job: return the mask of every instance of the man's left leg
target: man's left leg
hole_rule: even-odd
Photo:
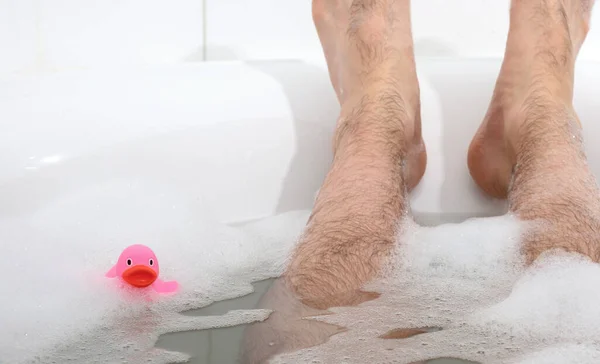
[[[375,276],[394,245],[399,221],[408,209],[407,192],[418,183],[425,170],[426,158],[421,132],[420,119],[419,86],[416,75],[410,19],[410,0],[313,0],[313,13],[315,22],[327,60],[331,79],[341,105],[341,111],[334,137],[334,161],[316,200],[310,220],[285,276],[290,289],[306,303],[319,308],[343,304],[352,304],[356,290]]]

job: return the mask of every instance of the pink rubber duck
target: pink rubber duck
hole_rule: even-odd
[[[106,273],[106,277],[112,278],[119,277],[124,281],[132,286],[141,288],[151,286],[159,293],[170,293],[176,291],[179,284],[175,281],[164,282],[158,278],[159,272],[159,266],[158,261],[153,251],[147,246],[136,244],[128,247],[121,253],[116,264]]]

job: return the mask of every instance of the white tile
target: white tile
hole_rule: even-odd
[[[51,69],[113,64],[165,63],[188,61],[199,61],[203,59],[203,0],[0,0],[0,72],[37,68]],[[322,53],[317,35],[312,22],[310,0],[206,0],[207,58],[212,60],[227,59],[322,59]],[[412,5],[413,30],[417,55],[435,56],[502,57],[508,26],[509,0],[417,0]],[[579,58],[600,61],[600,10],[595,10],[591,30]]]
[[[164,63],[203,59],[203,9],[202,0],[41,0],[41,27],[43,38],[43,54],[46,65],[51,68],[82,67],[110,64]]]
[[[596,5],[592,15],[591,25],[590,30],[578,57],[578,59],[583,60],[587,60],[600,61],[600,6]]]
[[[34,0],[0,0],[0,72],[10,72],[19,70],[26,67],[30,67],[35,63],[36,53],[36,15],[34,9]]]
[[[234,59],[284,59],[305,58],[313,56],[321,56],[321,49],[317,34],[312,21],[311,0],[207,0],[206,8],[207,50],[207,58],[211,60]]]
[[[509,23],[509,0],[455,0],[451,1],[443,0],[417,0],[412,2],[412,23],[416,54],[423,56],[450,56],[455,55],[469,57],[503,57],[504,50]]]

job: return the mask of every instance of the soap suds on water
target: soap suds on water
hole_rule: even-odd
[[[445,357],[453,357],[480,363],[524,363],[590,364],[600,362],[600,266],[583,257],[565,253],[551,252],[544,255],[532,266],[526,267],[520,253],[523,235],[530,226],[510,215],[499,217],[469,220],[460,224],[448,224],[435,227],[420,227],[409,219],[403,222],[397,241],[397,247],[384,275],[364,288],[381,293],[381,297],[354,307],[331,308],[333,314],[309,318],[348,328],[320,346],[278,355],[272,363],[310,362],[315,363],[410,363]],[[435,326],[439,330],[399,339],[382,339],[383,334],[399,329],[416,329]]]
[[[237,227],[216,223],[200,196],[190,199],[190,191],[179,193],[157,183],[129,179],[104,182],[49,202],[34,214],[0,221],[0,274],[3,280],[0,307],[0,363],[78,363],[139,362],[160,364],[187,361],[188,355],[154,348],[158,336],[167,332],[216,328],[266,320],[270,310],[238,310],[219,316],[181,316],[180,311],[199,308],[219,300],[237,297],[252,292],[251,282],[280,275],[309,215],[306,211],[292,212]],[[312,318],[348,328],[322,345],[279,355],[271,361],[277,363],[410,363],[434,358],[453,357],[484,363],[536,364],[541,363],[598,363],[600,359],[600,266],[573,254],[551,252],[541,257],[534,265],[526,268],[520,255],[522,236],[529,226],[510,215],[423,228],[409,220],[403,221],[396,249],[383,276],[364,288],[382,293],[380,297],[355,307],[331,308],[332,314]],[[158,295],[150,289],[122,289],[117,280],[104,278],[104,273],[112,266],[123,248],[136,243],[148,245],[156,252],[163,280],[178,280],[182,290],[173,296]],[[423,328],[442,329],[398,339],[382,339],[388,332]]]
[[[232,227],[215,222],[200,198],[189,200],[189,194],[173,192],[160,184],[131,180],[113,180],[49,202],[46,207],[32,216],[0,221],[0,240],[3,248],[0,257],[0,276],[3,282],[0,305],[0,363],[66,363],[148,362],[153,363],[184,362],[188,355],[152,348],[159,335],[167,332],[224,327],[265,320],[271,312],[267,310],[248,310],[232,311],[222,316],[188,316],[179,314],[185,310],[199,308],[219,300],[238,297],[252,292],[252,282],[280,275],[291,250],[308,217],[307,211],[291,212],[239,227]],[[128,289],[122,287],[117,279],[108,279],[103,276],[115,262],[123,248],[132,244],[145,244],[154,250],[161,266],[160,277],[166,280],[177,280],[182,288],[176,295],[159,295],[151,289]]]
[[[596,345],[596,347],[579,344],[568,344],[564,345],[546,348],[536,352],[527,355],[513,362],[515,364],[567,364],[571,363],[575,364],[584,363],[596,363],[600,362],[600,351]]]

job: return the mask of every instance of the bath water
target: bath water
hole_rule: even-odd
[[[269,279],[280,275],[309,214],[305,211],[292,212],[239,226],[228,226],[215,222],[200,193],[192,198],[155,182],[124,178],[92,186],[48,203],[34,215],[0,221],[0,238],[3,248],[0,258],[0,273],[4,283],[0,302],[0,363],[162,363],[177,362],[214,363],[237,359],[244,326],[267,319],[272,312],[258,307],[258,300],[269,285]],[[332,315],[307,317],[348,328],[321,345],[275,356],[273,363],[416,363],[598,363],[600,356],[600,267],[581,257],[558,253],[547,253],[534,266],[525,267],[519,255],[521,236],[529,227],[509,215],[424,228],[409,220],[403,221],[396,249],[382,277],[364,288],[382,296],[355,307],[331,308]],[[163,279],[177,279],[182,289],[175,295],[158,295],[150,289],[128,290],[104,276],[125,246],[136,243],[147,244],[157,253]],[[407,329],[422,329],[422,333],[398,339],[383,339],[387,333]],[[193,329],[194,334],[180,334]]]

